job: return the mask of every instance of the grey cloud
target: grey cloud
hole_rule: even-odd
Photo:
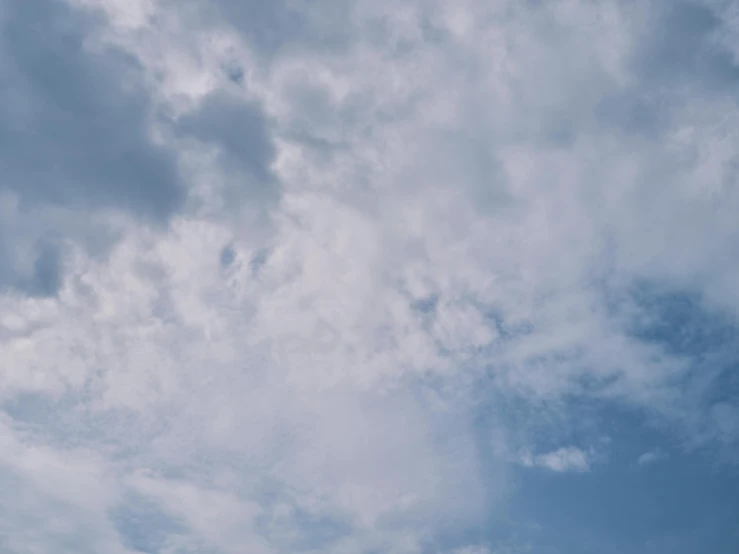
[[[648,138],[654,138],[662,130],[669,120],[665,107],[654,101],[629,91],[607,96],[596,107],[595,114],[598,121],[611,127],[620,129],[629,135],[644,136]]]
[[[239,30],[254,44],[262,49],[269,51],[276,50],[283,44],[287,38],[292,41],[306,33],[306,23],[297,12],[290,10],[284,0],[278,0],[273,2],[249,1],[232,1],[220,1],[219,7],[225,17]]]
[[[220,266],[225,269],[229,268],[233,264],[235,260],[236,254],[234,249],[232,245],[227,245],[222,248],[219,257]]]
[[[54,295],[62,280],[63,258],[64,251],[61,244],[46,232],[44,224],[36,214],[5,214],[8,220],[0,224],[0,288],[11,288],[28,295],[42,297]]]
[[[152,501],[135,495],[131,495],[127,502],[112,509],[110,515],[124,544],[135,551],[148,552],[159,552],[172,545],[172,536],[187,536],[187,528],[183,523],[164,514]]]
[[[20,248],[12,244],[0,244],[0,284],[13,287],[17,290],[33,296],[44,297],[54,295],[61,283],[63,266],[63,250],[57,242],[44,238],[40,238],[29,245],[21,246],[27,250],[26,254],[31,260],[30,266],[21,271],[11,249]]]
[[[3,15],[1,35],[4,54],[0,54],[0,84],[6,102],[0,107],[0,165],[4,168],[0,186],[19,198],[17,222],[3,225],[1,237],[3,266],[0,270],[0,287],[11,287],[31,295],[53,295],[62,280],[63,248],[50,246],[39,238],[40,231],[21,219],[33,220],[46,233],[82,241],[88,250],[102,233],[99,223],[93,224],[91,210],[106,208],[123,210],[150,223],[161,224],[184,206],[186,190],[178,171],[174,151],[153,143],[148,134],[150,107],[148,97],[138,81],[140,68],[134,60],[116,51],[95,52],[85,48],[84,39],[95,30],[95,20],[54,0],[12,1]],[[199,108],[174,123],[175,134],[181,138],[194,138],[206,145],[216,145],[221,151],[220,161],[231,186],[227,190],[229,205],[247,200],[274,198],[277,181],[270,168],[275,152],[267,120],[257,105],[246,103],[226,94],[214,94],[207,96]],[[47,225],[36,212],[51,207],[86,213],[84,229],[71,229],[67,217]],[[19,266],[19,258],[36,257],[33,268]]]
[[[208,96],[197,110],[180,118],[176,124],[180,133],[220,147],[223,155],[223,160],[239,172],[251,176],[257,188],[265,187],[275,180],[270,168],[275,152],[271,139],[266,118],[258,107],[223,94],[213,94]]]
[[[667,3],[657,3],[650,28],[651,32],[644,46],[640,51],[636,63],[643,77],[654,80],[687,81],[694,83],[699,80],[702,85],[718,86],[736,82],[739,77],[739,69],[733,60],[730,52],[715,41],[715,33],[720,30],[722,22],[710,7],[695,2],[679,1]]]
[[[2,230],[3,266],[0,272],[0,286],[15,288],[29,294],[52,295],[61,283],[63,249],[42,239],[26,220],[40,222],[48,235],[65,238],[100,234],[99,224],[93,224],[90,211],[102,208],[126,211],[151,223],[162,223],[181,206],[185,196],[173,153],[153,143],[148,136],[148,101],[145,92],[137,86],[138,68],[133,60],[116,51],[95,52],[85,47],[85,40],[95,28],[94,20],[60,2],[52,0],[15,0],[4,3],[0,26],[0,93],[4,101],[0,105],[0,189],[18,200],[15,223],[4,223]],[[37,220],[44,209],[66,210],[77,215],[57,219],[51,224]],[[36,257],[32,269],[19,267],[18,258]]]
[[[331,0],[319,3],[314,0],[277,0],[266,2],[259,0],[219,0],[207,3],[196,0],[190,2],[196,9],[197,17],[221,24],[225,23],[231,26],[258,52],[267,59],[286,49],[308,48],[326,50],[341,48],[351,40],[351,31],[348,22],[351,3]]]
[[[261,249],[253,256],[250,262],[250,266],[251,270],[254,275],[258,274],[269,258],[270,254],[269,250],[265,249]]]
[[[83,43],[93,26],[90,20],[52,0],[23,0],[10,3],[3,16],[1,72],[5,99],[0,110],[0,159],[4,169],[0,188],[13,190],[25,203],[63,205],[75,207],[113,206],[156,219],[166,218],[184,199],[173,154],[152,143],[147,134],[147,99],[143,92],[135,90],[136,67],[132,60],[116,52],[94,53],[86,50]]]
[[[38,253],[35,260],[33,268],[33,279],[31,285],[33,293],[42,296],[52,295],[59,288],[61,280],[61,251],[58,245],[48,241],[42,241],[38,246]]]
[[[739,82],[739,68],[731,52],[717,40],[724,23],[711,7],[697,2],[679,1],[666,3],[660,2],[652,3],[646,28],[634,50],[631,69],[636,79],[635,86],[609,94],[597,105],[595,114],[597,121],[629,133],[653,138],[670,125],[673,112],[685,102],[685,89],[691,89],[707,95],[733,93],[731,88]]]

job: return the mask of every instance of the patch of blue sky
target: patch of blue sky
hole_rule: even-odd
[[[594,552],[608,554],[626,552],[644,554],[668,551],[687,554],[705,549],[722,554],[730,554],[739,550],[739,535],[736,524],[736,515],[739,511],[739,478],[733,465],[716,465],[711,451],[687,452],[671,433],[654,427],[641,415],[611,408],[601,412],[601,429],[608,433],[610,440],[606,459],[585,473],[564,472],[554,473],[539,469],[520,468],[516,477],[516,492],[509,503],[509,517],[517,521],[529,522],[537,528],[536,539],[539,546],[555,547],[555,551],[576,554]],[[657,449],[665,453],[663,457],[648,464],[638,463],[643,454]]]

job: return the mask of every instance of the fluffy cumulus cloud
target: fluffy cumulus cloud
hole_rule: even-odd
[[[724,492],[735,486],[739,444],[739,380],[736,373],[739,306],[739,108],[739,5],[730,0],[643,1],[385,0],[0,0],[0,551],[21,553],[476,554],[558,552],[735,552],[739,538],[729,525],[716,527],[735,502],[686,540],[680,513],[615,538],[586,518],[565,537],[551,532],[562,509],[579,518],[574,501],[604,473],[619,481],[619,459],[631,468],[624,482],[654,465],[725,475]],[[558,496],[563,504],[546,511],[546,499]],[[611,488],[613,508],[627,497]]]

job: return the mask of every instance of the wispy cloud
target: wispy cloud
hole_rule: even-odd
[[[547,469],[557,472],[566,472],[570,471],[579,472],[585,472],[590,470],[592,461],[592,456],[591,454],[576,447],[563,447],[554,451],[534,456],[528,455],[522,456],[521,461],[522,465],[529,467],[538,467]]]
[[[660,449],[655,449],[646,452],[639,456],[636,462],[640,465],[644,465],[651,464],[657,462],[666,458],[668,456]]]

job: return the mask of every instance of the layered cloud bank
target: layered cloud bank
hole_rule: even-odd
[[[457,553],[580,552],[542,531],[541,517],[514,513],[527,479],[584,479],[610,467],[627,449],[633,472],[699,453],[698,471],[734,474],[739,454],[739,380],[736,373],[739,305],[738,138],[739,5],[730,1],[627,1],[241,0],[3,0],[0,4],[0,462],[0,550],[35,553]],[[661,523],[629,544],[629,552],[699,551]],[[622,552],[621,545],[582,535],[581,552]],[[734,552],[739,536],[726,536],[711,552]],[[663,443],[635,443],[637,433]]]

